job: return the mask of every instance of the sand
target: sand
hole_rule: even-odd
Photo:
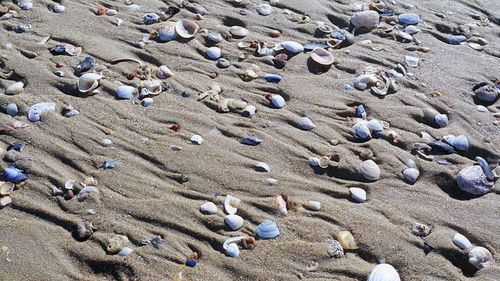
[[[498,79],[500,71],[500,1],[413,1],[414,9],[404,9],[402,0],[387,4],[398,12],[411,11],[422,16],[417,37],[431,52],[409,52],[403,48],[411,44],[380,37],[374,31],[356,36],[354,45],[332,51],[340,63],[320,75],[309,72],[307,52],[294,56],[283,70],[275,69],[267,59],[250,54],[246,60],[238,63],[237,39],[231,39],[228,32],[230,25],[241,24],[250,30],[249,40],[272,41],[293,40],[302,43],[315,41],[315,20],[347,28],[353,11],[351,1],[316,1],[282,0],[269,17],[255,14],[255,6],[265,1],[195,1],[209,11],[198,23],[203,28],[220,32],[227,38],[221,43],[223,54],[233,65],[224,71],[203,56],[206,47],[201,33],[188,42],[148,43],[143,50],[136,46],[146,34],[163,24],[142,25],[142,15],[182,1],[133,1],[141,7],[138,12],[128,13],[125,1],[61,1],[67,10],[58,15],[46,8],[52,1],[36,1],[32,10],[20,12],[18,18],[2,21],[0,44],[11,42],[14,48],[0,51],[6,66],[26,74],[27,85],[23,94],[5,97],[25,109],[38,101],[55,101],[59,112],[45,115],[39,123],[29,123],[25,114],[14,118],[31,124],[29,128],[17,129],[0,136],[4,150],[12,142],[24,144],[23,157],[32,157],[15,164],[28,170],[29,178],[24,186],[11,194],[13,203],[0,211],[0,280],[173,280],[176,270],[194,250],[202,255],[196,267],[183,270],[184,280],[364,280],[381,259],[395,267],[403,280],[499,280],[500,212],[498,181],[490,193],[475,198],[458,191],[453,177],[463,168],[474,163],[474,156],[483,156],[490,164],[499,163],[500,131],[492,114],[500,111],[499,102],[487,105],[488,112],[479,112],[471,88],[479,82]],[[138,86],[140,79],[127,80],[125,75],[138,67],[135,63],[110,64],[113,59],[134,57],[151,66],[167,65],[175,74],[166,81],[172,88],[154,98],[154,104],[147,108],[114,98],[114,90],[121,83]],[[421,58],[419,66],[410,70],[415,75],[402,79],[399,92],[382,98],[359,90],[343,91],[368,66],[386,70],[404,62],[405,54]],[[467,153],[436,156],[434,161],[426,161],[410,153],[422,130],[437,138],[449,134],[468,136],[471,147]],[[363,103],[370,117],[385,121],[402,136],[396,145],[386,138],[358,141],[351,130],[354,106]],[[241,98],[258,108],[256,116],[250,119],[235,113],[222,114],[195,99],[198,94],[207,91],[214,82],[222,86],[224,97]],[[281,233],[275,240],[258,240],[254,250],[242,250],[239,258],[227,258],[221,244],[230,236],[254,235],[256,226],[265,219],[276,220]],[[110,72],[101,82],[100,94],[82,97],[73,87],[77,79],[71,68],[87,55]],[[490,25],[472,29],[490,42],[481,52],[464,45],[450,45],[443,41],[457,26],[478,21],[480,16],[489,18]],[[82,180],[91,176],[97,180],[99,193],[82,202],[52,195],[52,185],[61,188],[68,179]],[[490,250],[494,257],[490,267],[477,271],[467,261],[467,254],[452,243],[452,236],[459,231],[474,243]],[[360,248],[339,259],[328,256],[326,240],[343,230],[351,230]],[[243,200],[237,212],[246,222],[239,231],[229,231],[224,225],[222,203],[228,193]],[[320,212],[294,208],[283,218],[274,207],[274,199],[280,193],[303,205],[310,200],[322,202]],[[129,238],[134,252],[126,258],[106,253],[106,241],[118,233]],[[237,76],[254,63],[260,67],[261,73],[278,73],[285,79],[272,85],[260,79],[245,83]],[[340,166],[316,173],[308,164],[308,158],[333,152],[340,153]],[[371,184],[361,179],[356,169],[366,154],[381,168],[381,179]],[[431,107],[449,116],[450,125],[439,129],[422,122],[422,108]],[[90,220],[97,229],[90,239],[79,243],[73,236],[77,222]],[[79,57],[55,56],[48,51],[59,43],[71,43],[84,49]],[[402,175],[407,159],[415,159],[421,174],[414,186],[404,182]],[[282,94],[288,102],[284,109],[270,108],[264,97],[266,93]],[[365,188],[368,200],[360,205],[349,199],[349,187]],[[412,235],[411,228],[416,221],[433,227],[431,234],[423,238]],[[264,139],[256,148],[239,144],[239,137],[252,134]],[[220,208],[216,215],[200,214],[199,206],[210,200]],[[101,4],[119,11],[115,17],[94,15],[95,9]],[[313,131],[301,131],[296,124],[305,115],[317,125]],[[165,241],[159,250],[141,242],[159,234]],[[60,115],[60,109],[70,104],[81,113],[72,119]],[[21,35],[8,30],[20,23],[30,23],[33,27]],[[271,165],[270,174],[253,170],[257,160]],[[196,17],[189,9],[183,9],[169,21]],[[99,166],[107,159],[117,160],[115,169],[104,170]],[[200,134],[206,141],[201,145],[190,144],[191,134]],[[378,51],[359,43],[365,39],[384,47]],[[311,24],[298,24],[295,20],[305,13],[311,17]],[[55,76],[56,63],[65,63],[64,77]],[[278,28],[284,35],[272,40],[267,32]],[[253,13],[246,16],[238,14],[239,7],[246,7]],[[100,143],[103,138],[112,139],[113,145],[104,148]],[[1,113],[1,125],[14,119]],[[182,127],[177,133],[169,129],[174,122]],[[26,50],[38,54],[32,59],[23,56]],[[169,149],[172,144],[183,146],[182,152]],[[117,16],[124,21],[119,28],[113,22]],[[276,178],[277,185],[268,185],[266,178]],[[52,36],[46,44],[37,44],[46,36]],[[1,79],[1,89],[13,82]],[[191,99],[180,96],[183,91],[191,92]],[[450,165],[440,165],[436,160],[448,160]],[[330,145],[329,140],[338,139],[339,145]],[[432,91],[439,91],[441,96],[431,96]],[[317,269],[306,269],[317,262]],[[209,133],[216,128],[221,134]],[[426,255],[424,248],[433,248]]]

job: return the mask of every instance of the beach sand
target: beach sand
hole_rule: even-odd
[[[255,7],[265,1],[191,1],[209,11],[198,23],[202,29],[223,33],[224,39],[219,45],[232,66],[219,70],[215,62],[203,57],[207,48],[201,32],[188,42],[147,43],[143,49],[137,47],[144,35],[166,23],[143,25],[142,16],[161,7],[180,5],[181,1],[133,1],[141,7],[138,12],[129,12],[124,1],[62,0],[66,10],[59,15],[46,8],[54,1],[35,1],[32,11],[20,11],[18,17],[0,22],[0,44],[12,43],[13,49],[0,49],[6,66],[26,75],[24,93],[1,98],[18,104],[22,110],[38,102],[56,101],[57,113],[43,115],[40,122],[30,123],[25,113],[14,118],[29,123],[31,127],[4,133],[0,137],[4,150],[11,142],[25,145],[21,156],[32,158],[16,161],[16,165],[27,170],[29,178],[23,187],[11,193],[12,204],[0,210],[0,280],[173,280],[176,271],[193,251],[200,254],[197,266],[183,270],[184,280],[365,280],[377,263],[383,260],[397,269],[403,281],[463,280],[500,281],[500,223],[499,184],[482,197],[471,197],[458,190],[454,177],[478,155],[495,165],[500,160],[500,130],[493,114],[500,112],[499,102],[487,105],[488,112],[478,112],[472,89],[479,82],[500,79],[500,1],[413,1],[415,8],[403,9],[403,0],[386,3],[397,13],[408,12],[419,13],[421,33],[414,35],[430,52],[409,52],[403,48],[410,45],[368,31],[356,36],[352,46],[333,50],[338,63],[323,74],[313,74],[308,66],[309,53],[301,53],[289,59],[285,69],[275,69],[267,58],[251,55],[239,63],[238,41],[255,40],[278,43],[289,39],[303,44],[315,41],[316,20],[348,29],[354,5],[351,1],[317,1],[281,0],[268,17],[256,14]],[[121,83],[139,87],[140,79],[127,80],[126,74],[137,69],[135,62],[110,63],[116,58],[134,58],[153,66],[167,65],[175,75],[165,81],[172,87],[154,98],[150,108],[114,98],[114,90]],[[421,60],[399,84],[400,91],[382,98],[365,91],[343,89],[369,66],[385,70],[404,63],[406,54]],[[412,153],[413,144],[420,141],[420,131],[438,138],[449,134],[466,135],[470,143],[469,152],[435,156],[434,161],[426,161]],[[363,104],[369,117],[387,122],[401,137],[399,144],[385,138],[359,141],[352,132],[355,105]],[[253,250],[242,249],[239,258],[227,257],[222,246],[227,237],[255,234],[255,227],[265,219],[276,220],[281,235],[271,240],[258,240]],[[222,87],[222,97],[242,99],[258,108],[253,119],[234,113],[222,114],[195,98],[215,83]],[[87,55],[95,59],[97,65],[108,70],[97,95],[81,96],[74,88],[77,78],[71,69]],[[477,271],[467,261],[467,253],[452,244],[452,237],[458,232],[492,252],[494,258],[489,267]],[[489,18],[490,26],[477,26],[472,30],[490,42],[481,52],[464,45],[450,45],[445,40],[462,25],[479,22],[479,17]],[[68,179],[82,181],[89,176],[97,180],[98,192],[83,202],[52,195],[52,185],[62,188]],[[329,256],[326,241],[342,230],[350,230],[360,248],[338,259]],[[231,231],[224,225],[223,200],[229,194],[242,199],[237,213],[246,221],[239,231]],[[274,207],[275,197],[281,194],[302,205],[311,200],[322,202],[319,212],[295,207],[283,218]],[[128,236],[133,253],[125,258],[106,252],[107,240],[118,234]],[[276,73],[284,78],[276,85],[259,79],[244,83],[238,76],[254,64],[260,67],[259,74]],[[367,155],[379,165],[382,177],[377,182],[366,182],[359,175],[358,166]],[[331,153],[340,153],[339,166],[315,173],[307,159]],[[449,126],[437,129],[423,122],[422,108],[433,108],[448,115]],[[77,222],[90,221],[97,229],[89,239],[80,243],[73,237]],[[53,55],[48,49],[62,43],[70,43],[83,48],[81,56]],[[414,185],[407,184],[401,176],[408,158],[416,161],[420,176]],[[266,93],[280,94],[288,101],[283,109],[271,108],[264,97]],[[431,234],[424,238],[413,235],[410,228],[416,221],[433,227]],[[231,38],[228,31],[231,25],[244,25],[251,33],[243,40]],[[367,190],[367,202],[353,203],[348,192],[352,186]],[[169,22],[196,18],[193,9],[182,8]],[[215,215],[203,215],[198,208],[207,201],[215,202],[219,210]],[[238,141],[244,135],[254,135],[264,140],[259,146],[245,146]],[[313,131],[299,130],[297,123],[305,115],[317,125]],[[118,10],[117,16],[97,16],[94,12],[101,5]],[[62,107],[71,105],[81,113],[69,119],[60,114]],[[158,249],[142,242],[160,234],[165,243]],[[270,165],[270,173],[255,172],[254,166],[259,160]],[[9,30],[22,22],[33,26],[23,34]],[[190,143],[191,135],[200,134],[206,142],[198,146]],[[114,169],[101,169],[104,160],[117,160]],[[301,25],[295,21],[306,13],[312,21]],[[281,38],[271,38],[268,34],[273,29],[281,30]],[[15,119],[1,113],[0,125]],[[245,16],[237,13],[243,6],[253,13]],[[110,147],[100,145],[103,138],[113,140]],[[176,133],[169,127],[176,122],[182,127]],[[169,145],[180,145],[185,149],[173,152]],[[13,82],[0,79],[2,90]],[[277,179],[276,185],[267,184],[267,177]],[[114,23],[115,17],[124,20],[118,28]],[[56,69],[64,71],[65,77],[55,76]],[[51,36],[46,44],[38,44],[45,36]],[[26,58],[26,52],[36,53],[36,58]],[[373,45],[361,45],[362,40],[371,40]],[[191,94],[190,98],[180,96],[185,90]],[[332,139],[338,139],[339,145],[329,144]],[[57,68],[59,62],[68,66]]]

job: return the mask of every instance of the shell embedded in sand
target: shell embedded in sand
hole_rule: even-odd
[[[231,26],[229,30],[230,34],[237,37],[244,37],[248,35],[249,33],[249,32],[246,28],[239,26]]]
[[[114,253],[118,253],[121,249],[129,244],[129,240],[128,237],[121,235],[117,235],[112,238],[108,240],[107,247],[107,251],[114,254]]]
[[[261,239],[273,239],[278,236],[280,232],[277,225],[274,221],[267,219],[257,226],[256,231],[256,235]]]
[[[318,201],[308,201],[306,205],[306,207],[310,210],[315,211],[319,211],[321,208],[321,203]]]
[[[14,189],[15,188],[15,184],[10,182],[0,182],[0,195],[5,196],[9,195]]]
[[[175,26],[165,26],[158,30],[158,37],[161,42],[166,42],[171,41],[175,39],[177,34],[176,35]]]
[[[178,21],[177,20],[175,27],[176,34],[183,38],[187,39],[192,38],[195,36],[198,31],[200,27],[197,23],[191,20],[186,19],[182,19]]]
[[[156,71],[156,74],[157,78],[161,79],[165,79],[169,78],[173,76],[173,72],[166,66],[165,65],[161,65]]]
[[[270,172],[271,170],[270,166],[266,163],[262,162],[257,162],[255,166],[255,170],[259,172]]]
[[[273,8],[268,4],[261,4],[256,7],[256,9],[257,13],[264,16],[270,15],[273,11]]]
[[[398,273],[394,267],[388,264],[379,264],[372,270],[367,280],[368,281],[400,281],[400,277]]]
[[[280,95],[276,94],[272,94],[271,98],[270,99],[272,105],[277,108],[281,108],[285,106],[286,104],[286,102],[284,98]]]
[[[217,206],[212,202],[206,202],[200,206],[200,210],[202,213],[211,214],[215,214],[217,211]]]
[[[308,131],[313,130],[316,126],[312,121],[312,120],[307,117],[302,117],[299,123],[299,128],[303,130]]]
[[[215,60],[221,57],[221,53],[222,53],[221,49],[218,47],[211,47],[207,49],[206,54],[207,58],[214,60]]]
[[[24,83],[20,81],[18,82],[16,82],[8,86],[5,91],[5,94],[10,95],[16,95],[22,93],[24,90]]]
[[[359,167],[359,170],[362,176],[366,179],[370,181],[375,181],[379,179],[380,177],[380,169],[376,163],[372,160],[366,160],[361,163]]]
[[[118,87],[116,91],[116,97],[120,99],[132,99],[136,90],[134,87],[125,85],[122,85]]]
[[[99,86],[99,80],[103,78],[103,76],[99,74],[95,73],[87,73],[82,75],[79,79],[76,84],[78,89],[81,93],[86,93],[95,89]]]
[[[346,250],[355,250],[359,248],[351,232],[349,231],[340,231],[337,235],[336,237],[337,241],[341,244],[342,248]]]
[[[35,122],[40,120],[42,114],[48,112],[55,112],[56,110],[56,103],[52,102],[41,102],[43,103],[38,103],[32,106],[28,109],[28,120],[32,122]]]
[[[375,74],[364,74],[359,76],[355,79],[354,86],[355,88],[359,90],[364,90],[371,87],[376,85],[379,80]]]
[[[478,269],[482,269],[488,266],[493,259],[491,252],[487,249],[486,248],[477,246],[471,249],[468,255],[469,261],[474,267]]]
[[[333,54],[326,50],[322,48],[315,48],[311,53],[310,55],[312,60],[319,64],[324,66],[328,66],[334,63],[335,61]]]
[[[223,248],[228,256],[234,258],[239,256],[240,251],[238,245],[239,242],[246,238],[246,236],[239,236],[237,237],[227,238],[223,244]]]
[[[353,187],[355,188],[349,188],[349,191],[352,199],[357,202],[360,203],[362,203],[366,201],[366,192],[364,189]]]
[[[286,201],[284,199],[281,195],[278,195],[275,200],[275,206],[277,210],[278,208],[279,213],[283,216],[286,216],[288,213]]]
[[[482,195],[487,193],[494,187],[494,182],[489,180],[481,167],[482,166],[475,165],[469,166],[462,169],[457,176],[456,181],[459,188],[464,191],[471,194],[476,195]]]
[[[294,54],[296,53],[300,53],[304,51],[304,46],[297,42],[293,41],[285,41],[280,44],[281,46],[282,47],[289,52]]]
[[[420,174],[419,170],[415,168],[408,168],[403,171],[404,180],[411,184],[415,183]]]
[[[231,215],[231,214],[235,214],[239,205],[241,202],[241,200],[240,199],[236,197],[231,195],[227,195],[225,198],[224,203],[224,208],[227,213]]]
[[[354,26],[358,28],[363,27],[374,27],[378,25],[380,16],[379,15],[376,11],[368,10],[369,11],[364,11],[356,13],[351,17],[351,22]]]
[[[224,221],[227,226],[232,230],[237,230],[241,228],[243,226],[244,222],[243,218],[241,216],[233,214],[225,216]]]
[[[459,233],[456,233],[453,238],[452,241],[456,246],[463,250],[465,250],[471,247],[472,245],[470,241],[463,235]]]

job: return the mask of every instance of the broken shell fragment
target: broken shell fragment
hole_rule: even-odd
[[[328,66],[332,65],[335,61],[335,59],[333,55],[328,51],[322,48],[315,48],[311,53],[310,55],[312,60],[317,63],[323,66]]]
[[[230,215],[235,214],[239,205],[241,202],[241,200],[240,199],[236,197],[231,195],[227,195],[225,198],[224,203],[224,208],[226,212]]]
[[[6,88],[5,93],[7,95],[16,95],[22,93],[24,90],[24,83],[20,81],[12,84]]]
[[[41,102],[43,103],[38,103],[32,106],[28,109],[28,120],[32,122],[36,122],[40,120],[41,119],[41,115],[48,112],[55,112],[56,110],[56,103],[52,102]]]
[[[194,37],[198,31],[199,27],[197,23],[191,20],[186,19],[182,19],[178,21],[177,20],[175,27],[176,34],[185,39],[189,39]]]
[[[491,252],[487,249],[483,247],[477,246],[473,248],[472,248],[469,253],[468,255],[469,261],[474,267],[478,269],[482,269],[488,266],[493,259]]]
[[[341,245],[344,250],[355,250],[359,248],[351,232],[349,231],[340,231],[337,235],[336,239]]]

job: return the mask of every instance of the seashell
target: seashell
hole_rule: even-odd
[[[411,229],[412,233],[417,236],[421,237],[425,237],[429,235],[432,231],[432,227],[430,227],[424,224],[416,222],[417,223],[414,223]]]
[[[319,161],[320,159],[316,157],[310,157],[308,161],[311,166],[314,167],[318,166],[319,165]]]
[[[0,209],[1,209],[12,203],[12,199],[8,196],[5,196],[0,198]]]
[[[270,73],[266,74],[262,77],[268,82],[273,83],[278,83],[283,79],[282,76],[281,76],[277,74],[268,74]]]
[[[438,126],[442,127],[446,127],[448,124],[449,123],[448,118],[446,114],[439,114],[435,115],[435,122]]]
[[[417,25],[420,21],[420,16],[414,13],[402,13],[404,14],[400,14],[397,19],[400,24],[407,26],[412,25]]]
[[[239,254],[239,249],[237,244],[246,239],[247,239],[247,236],[238,236],[236,237],[232,237],[225,240],[223,244],[223,248],[230,257],[237,257]]]
[[[200,206],[200,210],[203,214],[204,213],[211,215],[217,213],[217,209],[218,210],[216,206],[213,202],[206,202]]]
[[[353,187],[355,188],[349,188],[349,191],[352,199],[357,202],[360,203],[364,203],[366,200],[366,192],[364,189]]]
[[[77,200],[80,202],[82,202],[88,198],[92,193],[96,193],[98,192],[97,188],[96,188],[92,186],[87,186],[82,189],[82,190],[78,192],[77,196]]]
[[[324,169],[328,168],[330,164],[330,162],[331,162],[329,157],[327,156],[323,156],[321,157],[320,157],[318,162],[318,166]]]
[[[101,140],[100,143],[101,145],[106,147],[111,145],[114,143],[109,139],[105,138]]]
[[[278,195],[275,200],[275,207],[277,208],[279,212],[282,216],[286,216],[288,213],[286,201],[284,199],[281,195]]]
[[[86,93],[95,89],[99,86],[99,80],[103,78],[104,77],[100,75],[95,73],[86,73],[80,77],[76,84],[78,89],[81,93]]]
[[[129,4],[127,10],[130,12],[134,12],[139,11],[140,7],[139,5],[135,4],[131,4],[130,6]]]
[[[107,250],[108,252],[113,254],[117,253],[123,249],[129,242],[129,239],[125,236],[121,235],[117,235],[112,238],[108,240],[107,246]]]
[[[24,83],[20,81],[18,82],[16,82],[10,85],[6,88],[5,93],[7,95],[16,95],[22,93],[24,90]]]
[[[356,136],[364,140],[369,139],[372,137],[366,121],[360,121],[356,123],[352,128],[355,133]]]
[[[92,225],[92,223],[87,221],[82,221],[77,224],[76,235],[79,241],[83,241],[89,239],[92,235],[95,229]]]
[[[267,178],[266,181],[269,185],[273,185],[277,184],[277,180],[272,178]]]
[[[380,135],[383,130],[384,129],[382,124],[376,119],[372,119],[366,123],[366,125],[370,130],[374,136]]]
[[[134,92],[135,94],[136,90],[134,87],[125,85],[122,85],[118,87],[116,91],[116,97],[120,99],[132,99],[134,96]]]
[[[256,111],[256,110],[255,106],[251,105],[247,105],[244,110],[243,109],[242,115],[246,117],[253,117],[255,115]]]
[[[378,25],[379,23],[379,15],[376,11],[368,10],[367,11],[363,11],[355,13],[351,18],[351,22],[356,28],[365,27],[374,27]]]
[[[218,32],[209,32],[205,37],[205,39],[208,45],[215,45],[223,41],[223,39],[222,35]]]
[[[282,47],[289,52],[294,54],[303,52],[304,50],[304,46],[299,43],[292,41],[285,41],[281,43],[281,47]]]
[[[458,247],[463,250],[465,250],[471,247],[472,247],[472,245],[470,241],[463,235],[459,233],[456,233],[453,237],[452,242]]]
[[[307,51],[312,51],[317,48],[327,49],[329,46],[328,44],[314,43],[308,43],[304,44],[304,50]]]
[[[59,4],[55,4],[52,8],[52,10],[56,13],[63,13],[65,10],[65,6]]]
[[[472,248],[469,253],[468,255],[469,261],[474,267],[478,269],[482,269],[488,266],[493,259],[491,252],[487,249],[483,247],[477,246],[473,248]]]
[[[9,103],[11,104],[7,104],[4,109],[6,114],[10,115],[11,116],[15,116],[20,113],[19,112],[18,106],[14,103]]]
[[[410,66],[408,67],[412,67],[414,68],[418,66],[419,62],[419,58],[411,56],[405,56],[405,61],[406,65]]]
[[[318,31],[323,33],[326,34],[331,34],[333,32],[333,28],[330,26],[322,22],[320,23],[318,23],[317,28]]]
[[[160,16],[158,14],[154,13],[148,13],[143,16],[143,20],[144,24],[149,25],[156,23],[160,21]]]
[[[231,243],[227,246],[226,251],[227,255],[230,257],[235,258],[239,256],[240,251],[238,245],[235,243]]]
[[[445,114],[441,114],[435,110],[430,108],[426,108],[424,109],[423,110],[424,116],[424,120],[431,124],[435,124],[441,127],[443,127],[447,126],[448,122],[448,118]]]
[[[315,211],[319,211],[321,208],[321,203],[317,201],[308,201],[306,205],[306,207],[310,210]]]
[[[125,257],[129,255],[133,252],[133,249],[132,249],[128,247],[123,247],[118,253],[119,256]]]
[[[380,264],[376,266],[375,267],[371,272],[367,280],[368,281],[400,281],[400,277],[398,273],[394,267],[388,264],[383,263],[385,264]]]
[[[495,176],[486,160],[481,157],[477,156],[475,159],[478,163],[480,167],[481,167],[483,172],[487,178],[488,179],[492,181],[495,179]]]
[[[364,74],[359,76],[355,79],[354,86],[355,88],[359,90],[364,90],[371,87],[376,85],[379,81],[376,75],[372,74]]]
[[[261,5],[257,5],[256,10],[258,14],[265,16],[269,15],[273,12],[273,8],[268,4],[259,4]]]
[[[489,180],[483,171],[482,166],[472,165],[474,166],[469,166],[462,169],[457,176],[456,181],[459,188],[464,191],[471,194],[478,195],[482,195],[487,193],[493,188],[494,182]]]
[[[160,94],[163,90],[162,83],[159,79],[156,79],[152,80],[147,80],[145,83],[144,81],[141,90],[139,94],[140,97],[143,97],[151,95],[154,96]]]
[[[106,11],[106,15],[109,16],[113,16],[117,15],[117,10],[113,9],[109,9]]]
[[[370,181],[375,181],[379,179],[380,177],[380,170],[377,164],[372,160],[366,160],[361,163],[359,167],[359,170],[362,176],[366,179]]]
[[[358,105],[360,106],[356,106],[355,111],[355,115],[356,117],[366,119],[367,114],[366,113],[365,109],[363,105]]]
[[[176,35],[175,26],[164,26],[166,27],[162,27],[158,32],[158,37],[161,42],[166,42],[171,41],[175,39],[177,34]]]
[[[419,176],[419,170],[415,168],[408,168],[403,171],[403,174],[405,181],[411,184],[415,183]]]
[[[330,256],[331,257],[336,258],[340,258],[344,256],[344,250],[342,246],[337,240],[332,239],[328,238],[330,239],[327,239],[327,252]]]
[[[246,28],[239,26],[231,26],[229,30],[230,34],[236,37],[243,38],[241,37],[246,37],[249,33],[249,32]]]
[[[409,34],[411,35],[421,32],[421,30],[415,26],[413,25],[409,25],[405,27],[404,32]]]
[[[263,162],[257,162],[255,166],[255,170],[259,172],[270,172],[271,169],[270,169],[269,165]]]
[[[242,201],[238,198],[231,195],[227,195],[225,198],[224,203],[224,208],[227,213],[227,214],[232,215],[236,213],[238,207],[241,202]]]
[[[192,38],[195,36],[199,29],[199,25],[195,22],[187,19],[182,19],[178,21],[177,20],[175,27],[176,34],[183,38],[187,39]]]
[[[41,102],[43,103],[38,103],[32,106],[28,109],[28,120],[32,122],[36,122],[40,120],[42,114],[43,114],[47,112],[55,112],[56,110],[56,103],[52,102]]]
[[[206,54],[207,58],[214,60],[220,58],[221,54],[221,49],[217,47],[211,47],[207,49]]]
[[[285,100],[284,99],[281,95],[276,94],[272,94],[271,96],[271,100],[270,100],[272,105],[277,108],[283,108],[286,104]]]
[[[233,214],[231,214],[226,216],[225,215],[224,221],[227,226],[232,230],[237,230],[241,228],[244,222],[243,218],[241,216]]]
[[[339,242],[344,250],[354,250],[359,248],[351,232],[346,230],[345,231],[341,231],[337,234],[336,238],[338,242]]]
[[[157,68],[156,73],[156,77],[160,79],[166,79],[173,76],[173,72],[166,66],[165,65],[161,65],[161,66]]]
[[[469,148],[469,143],[467,137],[464,135],[460,135],[456,137],[455,136],[453,143],[451,144],[456,150],[461,151],[467,151]]]
[[[219,58],[217,61],[216,66],[223,69],[230,67],[231,64],[230,61],[224,58]]]
[[[331,38],[342,43],[349,45],[353,43],[354,43],[354,35],[351,33],[345,30],[341,29],[337,29],[331,33]]]
[[[261,239],[273,239],[279,235],[280,233],[277,225],[274,221],[267,219],[257,226],[256,231],[256,235]]]
[[[467,40],[466,36],[462,35],[453,35],[448,38],[448,43],[453,45],[457,45],[461,43],[466,41]]]
[[[252,43],[253,42],[247,41],[241,41],[237,43],[237,47],[241,49],[243,49],[251,47]]]
[[[144,107],[148,107],[152,105],[154,101],[152,98],[144,98],[141,102],[141,103]]]
[[[312,120],[307,117],[302,117],[299,123],[299,128],[306,131],[309,131],[315,128],[316,126],[312,121]]]
[[[279,38],[281,36],[281,32],[278,30],[272,30],[269,32],[269,36],[273,38]]]
[[[199,135],[194,134],[190,139],[190,140],[193,144],[200,145],[204,142],[204,139]]]
[[[322,48],[315,48],[311,53],[310,55],[312,60],[317,63],[324,66],[328,66],[332,65],[335,61],[333,54],[326,50]]]
[[[500,89],[495,88],[495,86],[491,84],[486,83],[482,83],[485,85],[480,86],[476,86],[474,92],[476,97],[480,100],[484,102],[491,103],[495,101],[498,97],[500,92]]]
[[[259,138],[254,136],[245,136],[240,139],[240,143],[243,144],[253,146],[255,146],[261,143],[262,143],[262,139]]]
[[[5,196],[10,195],[10,193],[14,190],[15,186],[15,184],[11,182],[0,182],[0,194],[1,196]]]

